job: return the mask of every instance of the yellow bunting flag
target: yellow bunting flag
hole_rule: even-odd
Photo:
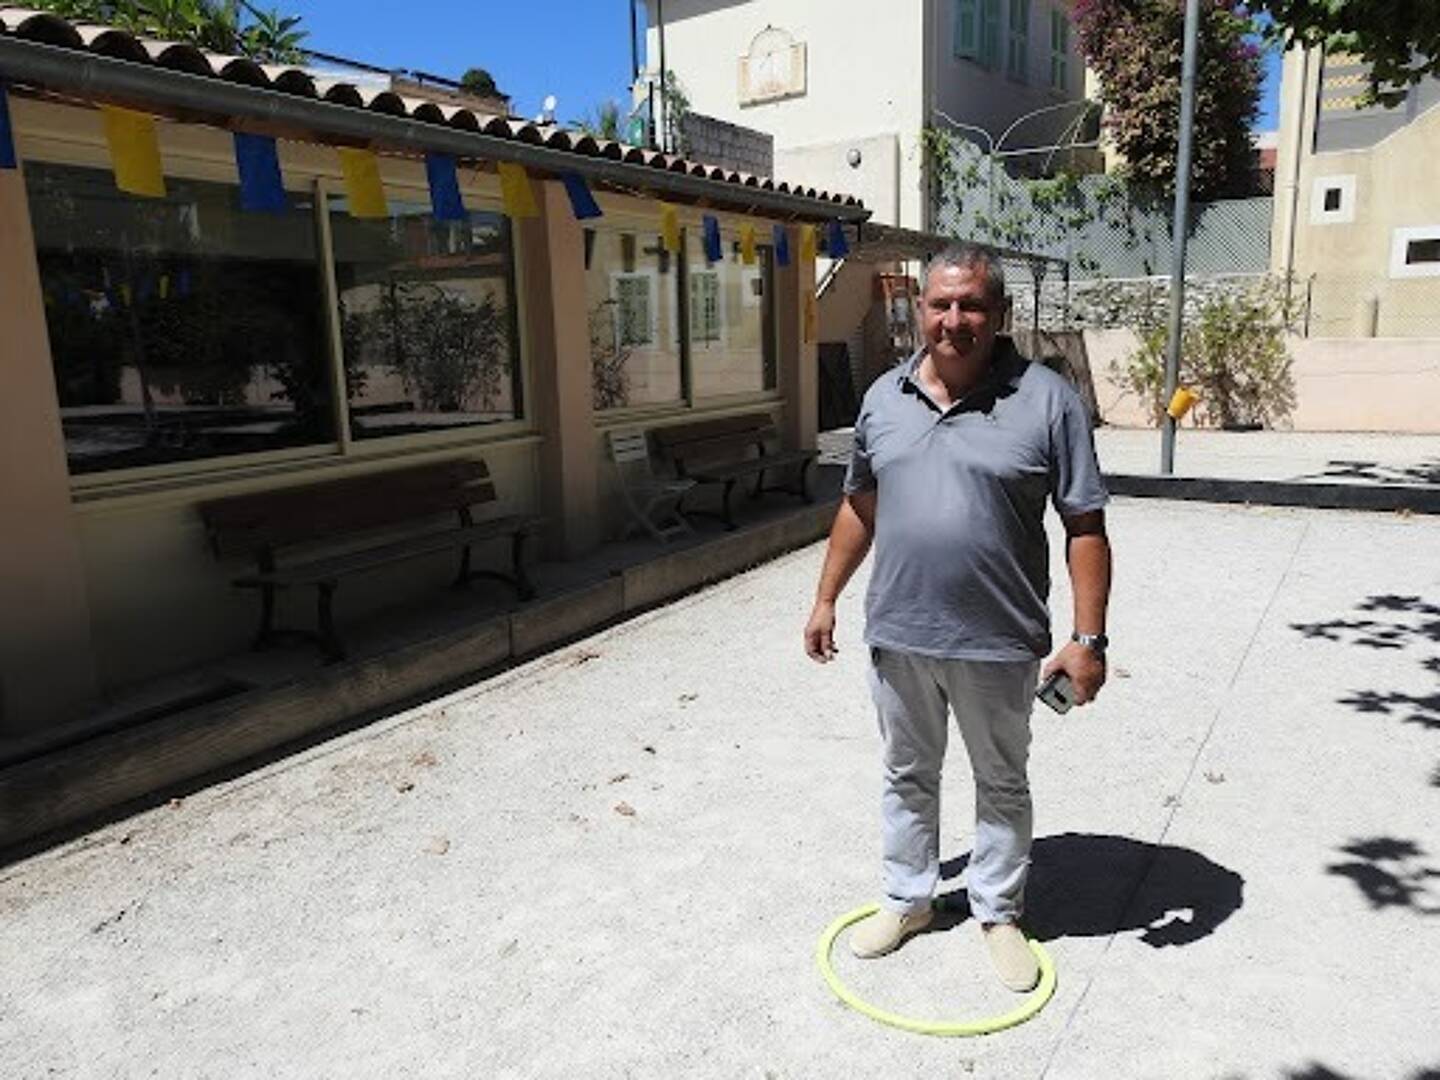
[[[515,163],[502,162],[497,164],[505,213],[513,219],[535,218],[539,216],[539,209],[527,174],[523,166]]]
[[[756,238],[755,228],[753,224],[746,224],[741,227],[740,234],[740,251],[743,264],[752,266],[757,261]]]
[[[158,290],[160,299],[164,300],[168,298],[169,286],[169,274],[162,274],[159,279]]]
[[[103,121],[117,187],[121,190],[136,195],[161,198],[166,194],[154,118],[148,114],[111,106],[102,106]]]
[[[341,162],[350,215],[359,219],[372,219],[388,217],[388,208],[379,172],[378,159],[372,151],[350,148],[336,148]]]
[[[120,293],[124,306],[128,308],[132,305],[132,292],[129,283],[122,283],[119,288]]]
[[[818,308],[816,296],[813,292],[807,291],[805,295],[804,314],[804,342],[808,344],[816,341],[818,336]]]
[[[802,261],[811,262],[815,260],[817,252],[816,226],[809,224],[800,226],[800,257]]]
[[[661,224],[664,250],[674,254],[679,254],[681,250],[681,236],[677,208],[673,205],[661,202]]]

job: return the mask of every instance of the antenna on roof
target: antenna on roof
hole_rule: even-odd
[[[557,97],[553,94],[547,94],[542,103],[542,111],[537,117],[535,122],[541,124],[553,124],[557,105]]]

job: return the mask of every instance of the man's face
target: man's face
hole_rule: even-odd
[[[982,267],[941,266],[929,275],[922,299],[921,321],[923,334],[933,356],[940,361],[959,359],[987,359],[1002,321],[1002,306],[993,301],[988,292],[987,274]]]

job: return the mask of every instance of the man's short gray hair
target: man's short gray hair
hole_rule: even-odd
[[[998,256],[991,250],[981,245],[967,242],[957,242],[946,247],[927,262],[922,281],[927,288],[931,275],[936,271],[949,267],[968,269],[984,268],[989,298],[998,306],[1006,299],[1006,286],[1003,266]]]

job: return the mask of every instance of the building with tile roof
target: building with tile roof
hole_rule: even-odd
[[[198,509],[206,500],[327,480],[378,476],[408,464],[484,458],[499,494],[493,511],[543,516],[545,550],[558,557],[581,555],[618,531],[623,518],[613,469],[604,454],[606,432],[764,413],[791,449],[815,446],[816,349],[805,328],[814,293],[814,260],[802,257],[802,229],[838,224],[853,234],[869,213],[855,198],[484,111],[452,93],[228,56],[14,6],[0,6],[0,64],[17,167],[0,169],[0,259],[7,288],[1,292],[0,519],[7,521],[7,571],[0,583],[0,747],[76,731],[100,704],[131,686],[247,648],[255,606],[228,585],[237,570],[208,551]],[[421,560],[346,587],[347,618],[423,597],[443,568]],[[161,191],[138,196],[117,183],[116,123],[155,132]],[[236,157],[249,135],[273,140],[279,190],[267,212],[247,209]],[[453,161],[464,221],[437,221],[427,161],[439,154]],[[368,150],[378,175],[381,212],[362,214],[339,152]],[[536,212],[518,217],[498,170],[519,165]],[[591,194],[602,216],[578,219],[575,189]]]

